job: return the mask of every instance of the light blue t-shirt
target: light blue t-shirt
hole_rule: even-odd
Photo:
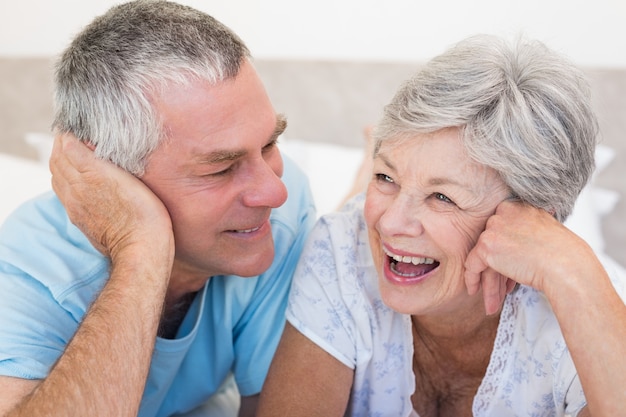
[[[289,194],[287,203],[272,212],[271,222],[275,246],[275,259],[268,271],[258,277],[214,276],[198,293],[180,327],[176,338],[171,340],[157,338],[149,374],[139,416],[167,416],[191,410],[207,400],[217,390],[228,375],[233,374],[240,393],[245,396],[259,393],[284,325],[284,311],[292,276],[304,242],[316,216],[307,178],[290,160],[284,158],[284,180]],[[70,222],[62,205],[53,193],[48,193],[26,203],[10,216],[0,230],[0,375],[31,379],[44,379],[51,367],[63,352],[90,306],[108,278],[109,263]]]

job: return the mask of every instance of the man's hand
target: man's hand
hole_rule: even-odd
[[[79,142],[71,133],[56,136],[50,160],[50,169],[52,173],[52,187],[65,207],[71,220],[88,238],[99,251],[113,259],[121,252],[137,245],[142,248],[151,245],[170,245],[170,249],[161,247],[152,249],[169,251],[173,257],[173,238],[171,221],[168,212],[160,200],[139,179],[110,163],[98,159],[86,144]]]

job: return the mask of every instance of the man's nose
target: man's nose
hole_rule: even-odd
[[[246,190],[243,197],[245,205],[252,207],[267,207],[276,208],[284,204],[287,198],[287,190],[285,185],[281,179],[282,171],[282,160],[278,166],[274,166],[278,163],[268,163],[265,160],[256,166],[252,175],[254,179],[250,185]]]

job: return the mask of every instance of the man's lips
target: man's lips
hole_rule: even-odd
[[[259,226],[255,227],[247,229],[233,230],[229,230],[229,232],[238,233],[250,233],[260,229],[263,226]]]
[[[263,234],[267,230],[271,230],[269,219],[266,219],[259,224],[253,225],[246,225],[236,229],[228,229],[224,232],[231,234],[236,235],[241,237],[252,236],[259,234]]]

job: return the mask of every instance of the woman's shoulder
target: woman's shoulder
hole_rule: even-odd
[[[308,249],[303,256],[312,255],[316,257],[315,261],[319,262],[324,255],[330,259],[334,265],[336,276],[340,278],[352,279],[358,275],[355,271],[368,269],[373,266],[369,244],[367,229],[363,214],[364,195],[359,195],[349,201],[339,210],[321,216],[309,238]]]
[[[365,194],[359,194],[350,200],[340,208],[332,212],[326,213],[319,218],[316,227],[325,230],[331,240],[336,241],[344,241],[357,245],[365,244],[368,240],[367,235],[367,228],[363,213],[365,198]]]
[[[340,210],[323,215],[318,221],[309,236],[298,265],[292,285],[292,298],[299,296],[309,297],[312,292],[318,292],[328,299],[331,305],[345,305],[352,310],[351,315],[354,315],[356,310],[363,309],[371,312],[373,303],[378,306],[380,297],[377,284],[377,274],[371,257],[366,225],[363,216],[363,195],[351,200]]]

